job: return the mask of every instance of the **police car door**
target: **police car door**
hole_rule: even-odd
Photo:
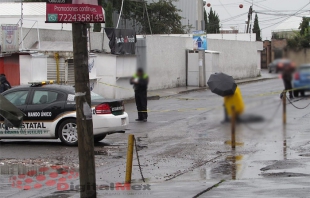
[[[35,137],[44,137],[55,138],[55,129],[57,124],[58,123],[54,121],[64,112],[65,98],[65,94],[61,92],[56,90],[44,89],[45,88],[35,89],[34,87],[32,94],[29,105],[27,107],[27,115],[29,122],[24,124],[25,126],[31,134]]]
[[[3,96],[7,99],[18,108],[26,114],[27,104],[29,100],[30,93],[29,89],[16,89],[18,90],[14,90],[6,92]],[[5,125],[4,120],[1,116],[0,123],[0,140],[1,138],[1,137],[6,138],[23,137],[25,136],[23,128],[18,129],[8,126]],[[26,115],[24,118],[24,121],[28,120],[27,119]]]

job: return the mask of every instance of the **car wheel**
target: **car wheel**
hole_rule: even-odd
[[[64,121],[60,124],[58,131],[59,136],[61,141],[65,144],[69,146],[74,146],[78,144],[78,138],[77,127],[76,120],[74,119],[68,119]]]
[[[94,142],[96,143],[101,141],[107,136],[105,135],[101,136],[94,137]]]
[[[293,93],[294,97],[298,97],[299,95],[299,91],[298,90],[294,90]]]
[[[272,73],[272,71],[269,67],[268,72],[271,73]]]

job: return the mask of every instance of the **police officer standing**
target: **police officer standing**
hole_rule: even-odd
[[[130,84],[134,85],[135,97],[136,104],[138,113],[138,119],[136,119],[136,121],[140,121],[147,122],[147,116],[148,118],[147,109],[147,90],[149,79],[148,75],[145,73],[144,72],[142,68],[138,68],[137,71],[130,80]]]

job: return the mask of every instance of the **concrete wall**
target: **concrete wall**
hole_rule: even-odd
[[[107,98],[129,98],[134,96],[132,85],[129,84],[129,80],[134,73],[136,69],[136,56],[119,56],[108,54],[97,54],[97,61],[98,65],[96,66],[97,80],[97,86],[93,91]]]
[[[229,40],[246,41],[250,41],[255,42],[256,40],[256,34],[254,33],[249,34],[243,33],[239,33],[237,34],[207,34],[207,39],[212,39]],[[172,34],[168,36],[174,37],[192,38],[194,36],[191,34]],[[166,36],[168,35],[160,35],[162,36]]]
[[[256,41],[256,35],[255,33],[247,34],[243,33],[240,33],[236,34],[207,34],[207,38],[210,39],[216,39],[229,40],[246,41]]]
[[[261,42],[234,41],[231,40],[220,40],[208,39],[208,49],[211,50],[220,52],[219,61],[219,65],[221,72],[223,72],[233,76],[236,79],[256,77],[260,74],[260,61],[261,59],[259,51],[263,49],[263,43]]]
[[[287,49],[285,54],[287,55],[285,56],[291,60],[296,63],[297,66],[303,64],[307,63],[308,65],[310,62],[310,49],[303,49],[299,50]]]
[[[192,40],[187,38],[176,37],[162,36],[146,36],[146,48],[147,56],[146,61],[147,67],[147,71],[150,77],[149,89],[152,90],[184,86],[186,85],[186,49],[193,47],[192,46]]]
[[[23,36],[24,40],[23,41],[24,49],[31,49],[31,48],[35,43],[39,41],[58,42],[71,42],[72,44],[72,33],[71,31],[61,30],[56,30],[40,29],[38,34],[37,29],[33,29],[23,28]],[[103,48],[104,38],[102,33],[92,32],[91,31],[90,42],[91,40],[90,45],[92,50],[102,50]],[[62,51],[62,47],[59,47],[59,50]],[[108,49],[108,43],[106,43],[107,47]],[[39,34],[39,39],[38,37]]]

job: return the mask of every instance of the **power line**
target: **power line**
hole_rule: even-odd
[[[262,30],[268,28],[281,23],[283,22],[292,16],[296,15],[298,13],[303,9],[309,5],[310,3],[310,2],[308,3],[296,12],[293,14],[278,22],[263,28],[260,29]]]
[[[229,16],[231,16],[231,15],[227,9],[226,8],[221,1],[222,0],[219,0],[220,3],[223,7]]]

